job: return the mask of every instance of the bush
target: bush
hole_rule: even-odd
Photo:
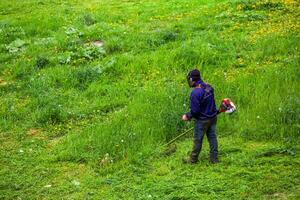
[[[50,63],[48,59],[44,57],[38,56],[36,60],[36,66],[38,69],[42,69],[43,68]]]

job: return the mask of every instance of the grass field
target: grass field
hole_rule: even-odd
[[[57,1],[14,0],[0,2],[0,178],[0,199],[300,199],[299,113],[300,109],[299,58],[300,2],[295,0],[237,0],[231,1],[201,0],[144,0],[138,1],[118,0],[75,0]],[[233,116],[219,115],[218,120],[218,131],[220,147],[220,164],[211,166],[208,162],[208,147],[203,148],[199,165],[185,165],[180,161],[192,147],[192,134],[177,141],[177,151],[168,157],[161,146],[194,124],[180,121],[181,115],[187,111],[190,91],[185,80],[186,72],[196,67],[200,69],[203,79],[214,86],[217,103],[227,96],[236,103],[238,110]]]

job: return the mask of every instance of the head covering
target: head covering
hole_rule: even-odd
[[[195,87],[195,86],[198,82],[202,82],[200,74],[200,71],[197,69],[193,69],[195,70],[192,70],[188,73],[187,78],[188,83],[190,87]]]
[[[192,78],[193,81],[199,81],[201,79],[200,75],[200,71],[197,69],[193,69],[195,70],[191,70],[189,73],[189,77]]]

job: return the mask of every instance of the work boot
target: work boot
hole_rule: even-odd
[[[215,164],[219,163],[219,162],[218,158],[210,158],[210,162],[211,164]]]
[[[188,158],[183,158],[182,160],[184,164],[197,164],[198,160],[195,160],[190,157],[186,157]]]

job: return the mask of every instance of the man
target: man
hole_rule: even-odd
[[[216,133],[217,113],[214,96],[214,91],[213,87],[206,83],[201,80],[200,71],[195,69],[188,73],[187,78],[190,87],[194,88],[190,96],[190,111],[182,116],[182,120],[189,121],[193,118],[195,119],[194,140],[194,145],[191,154],[189,158],[184,160],[185,163],[189,163],[193,164],[198,162],[198,157],[201,150],[204,134],[206,134],[209,142],[210,150],[210,159],[211,163],[218,163],[218,146]]]

